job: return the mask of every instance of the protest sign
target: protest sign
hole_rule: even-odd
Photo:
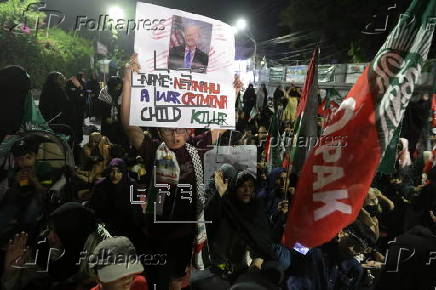
[[[231,26],[219,21],[203,16],[145,3],[137,3],[136,10],[136,16],[135,49],[141,69],[141,74],[133,73],[131,98],[130,117],[130,125],[153,127],[204,128],[226,128],[233,129],[235,125],[235,93],[232,85],[234,77],[232,71],[235,53],[234,36]],[[138,29],[142,22],[148,29]]]
[[[222,164],[227,163],[233,166],[238,171],[246,170],[250,171],[254,175],[256,175],[257,169],[257,147],[254,145],[240,145],[238,146],[216,146],[211,150],[205,153],[204,158],[204,183],[206,184],[208,180],[212,177],[214,173]]]

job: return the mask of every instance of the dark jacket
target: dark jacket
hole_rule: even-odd
[[[65,90],[56,84],[56,79],[57,73],[51,73],[47,78],[42,90],[39,102],[39,108],[44,118],[47,122],[51,121],[55,124],[64,124],[70,126],[72,129],[74,125],[73,121],[74,115],[74,111],[73,105]]]
[[[174,70],[180,69],[184,68],[185,50],[185,46],[178,46],[170,49],[169,55],[168,68]],[[197,47],[193,58],[191,67],[192,71],[196,72],[205,73],[206,71],[209,59],[209,56]]]
[[[330,242],[320,247],[311,249],[306,256],[300,257],[299,262],[294,265],[294,269],[287,281],[287,289],[292,290],[298,290],[302,289],[313,290],[347,290],[358,289],[364,273],[364,271],[357,260],[351,257],[344,256],[343,253],[336,242]],[[383,288],[386,289],[397,289],[395,288]]]
[[[84,116],[86,101],[85,91],[83,89],[75,87],[75,86],[71,80],[68,80],[66,86],[66,91],[68,96],[71,101],[74,113],[72,122],[73,124],[73,130],[76,144],[80,144],[83,139],[83,126]]]
[[[243,203],[239,202],[234,198],[234,192],[228,192],[222,197],[217,193],[207,202],[205,212],[205,219],[213,222],[208,225],[209,247],[210,247],[212,264],[216,265],[223,264],[230,264],[235,271],[242,270],[244,266],[245,250],[249,249],[252,258],[262,258],[265,260],[276,260],[277,258],[273,250],[273,242],[269,224],[261,200],[253,199],[248,203]]]
[[[30,89],[30,78],[26,71],[21,66],[5,66],[0,71],[0,99],[1,103],[0,110],[0,143],[6,134],[13,134],[18,130],[23,118],[25,99]]]
[[[143,237],[141,229],[141,221],[143,220],[142,209],[139,204],[131,204],[130,199],[130,180],[128,176],[126,165],[121,159],[116,158],[111,161],[108,167],[107,172],[113,167],[118,167],[123,174],[123,179],[117,184],[113,184],[108,177],[98,181],[94,188],[92,197],[88,205],[95,211],[96,218],[101,222],[103,222],[110,233],[115,236],[128,236],[136,248],[140,248]]]
[[[405,234],[396,238],[393,242],[389,244],[389,248],[386,257],[386,264],[375,289],[393,289],[404,290],[408,289],[431,290],[435,289],[436,283],[436,261],[435,257],[436,249],[436,236],[433,228],[433,232],[429,229],[421,226],[417,226]]]

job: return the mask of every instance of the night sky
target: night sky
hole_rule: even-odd
[[[278,25],[279,21],[278,16],[282,10],[288,6],[290,0],[238,0],[236,1],[228,0],[160,0],[158,1],[140,1],[154,4],[170,8],[183,10],[192,13],[196,13],[222,21],[231,25],[233,25],[238,18],[243,18],[247,20],[248,24],[248,28],[258,43],[259,42],[287,34],[287,29]],[[66,18],[61,27],[67,30],[72,30],[76,21],[77,16],[86,16],[96,18],[101,14],[105,14],[107,7],[114,6],[120,6],[125,12],[125,18],[130,19],[134,19],[134,13],[136,0],[120,0],[116,1],[98,0],[48,0],[48,8],[59,10],[66,14]],[[130,53],[133,48],[133,36],[129,37],[121,36],[122,47]],[[103,43],[108,41],[108,35],[100,34],[100,38]],[[98,34],[94,33],[89,35],[84,35],[80,32],[84,36],[91,38],[96,38]]]

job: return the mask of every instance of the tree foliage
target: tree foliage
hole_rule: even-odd
[[[41,12],[26,11],[28,5],[36,1],[26,0],[22,2],[18,0],[12,0],[0,4],[0,67],[11,64],[21,65],[27,70],[31,77],[33,87],[37,88],[41,88],[47,74],[54,70],[62,72],[67,78],[79,71],[89,67],[90,58],[94,53],[93,47],[91,41],[78,37],[76,37],[72,34],[56,28],[51,28],[47,32],[44,22],[46,15]],[[38,34],[35,30],[28,30],[27,26],[31,28],[37,27],[35,24],[38,17],[40,22]]]

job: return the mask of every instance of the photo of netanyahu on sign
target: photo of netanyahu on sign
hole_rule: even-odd
[[[190,69],[194,72],[202,73],[206,72],[209,60],[209,55],[210,44],[212,25],[201,21],[188,20],[179,16],[173,16],[173,22],[170,42],[170,46],[168,62],[168,68],[172,70],[185,69]]]

